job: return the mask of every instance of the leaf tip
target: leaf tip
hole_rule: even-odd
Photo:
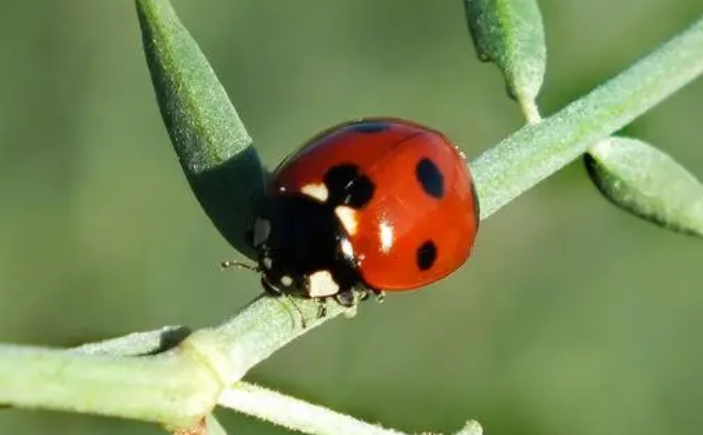
[[[670,230],[681,233],[703,237],[703,184],[670,156],[651,145],[639,140],[620,137],[612,137],[599,143],[584,155],[584,163],[589,176],[603,196],[618,207],[636,216]]]

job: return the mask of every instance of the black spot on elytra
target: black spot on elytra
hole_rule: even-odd
[[[345,198],[344,199],[344,204],[356,209],[364,208],[372,199],[375,188],[375,186],[368,177],[362,176],[355,180],[348,190]]]
[[[333,206],[344,205],[357,209],[363,208],[372,198],[375,190],[375,186],[368,177],[360,173],[357,166],[352,164],[342,164],[334,167],[328,170],[324,177],[324,182],[329,194],[328,202]]]
[[[438,168],[433,161],[427,158],[423,158],[417,163],[415,173],[417,179],[425,193],[435,198],[439,199],[444,196],[444,180],[443,176]]]
[[[358,176],[358,169],[356,165],[350,164],[341,164],[343,165],[338,165],[331,168],[325,173],[323,181],[324,181],[325,185],[330,192],[340,192],[346,189],[348,185],[352,183]]]
[[[382,121],[370,120],[364,120],[350,126],[354,132],[366,134],[372,134],[381,132],[386,130],[390,128],[391,124],[387,122]]]
[[[417,250],[416,257],[417,265],[420,270],[425,271],[431,268],[435,262],[437,257],[437,252],[436,245],[430,239],[421,245]]]

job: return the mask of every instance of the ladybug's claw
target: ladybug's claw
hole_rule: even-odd
[[[327,315],[327,311],[326,298],[322,298],[318,300],[317,317],[317,319],[321,319]]]
[[[353,306],[357,304],[356,296],[352,290],[347,290],[339,293],[335,295],[335,300],[341,305],[348,308]]]

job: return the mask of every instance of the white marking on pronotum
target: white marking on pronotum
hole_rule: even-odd
[[[334,280],[330,272],[326,270],[323,270],[312,273],[309,277],[309,297],[325,297],[335,295],[339,290],[339,286]]]
[[[341,250],[343,254],[350,258],[354,256],[354,251],[351,242],[347,239],[346,238],[341,241]]]
[[[254,225],[253,244],[255,248],[260,245],[268,239],[271,230],[270,221],[266,219],[257,218]]]
[[[265,269],[269,269],[269,271],[272,267],[272,259],[269,257],[264,257],[262,261],[262,264]]]
[[[293,278],[287,275],[283,275],[280,280],[282,285],[286,287],[290,287],[293,283]]]
[[[347,206],[339,206],[335,208],[335,214],[340,220],[347,233],[351,236],[355,235],[358,229],[358,218],[357,214],[355,210]]]
[[[305,185],[301,188],[301,192],[306,195],[313,198],[318,200],[321,202],[325,202],[328,198],[329,194],[327,189],[325,185],[321,183],[317,183],[315,184],[309,184]]]
[[[394,236],[393,231],[393,227],[386,222],[382,222],[379,227],[381,246],[381,250],[385,253],[389,252],[393,244]]]

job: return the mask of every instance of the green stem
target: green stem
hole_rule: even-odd
[[[697,20],[686,30],[612,79],[538,124],[525,126],[499,144],[480,155],[471,165],[481,206],[481,220],[486,218],[527,190],[576,159],[595,143],[625,126],[637,117],[691,81],[703,72],[703,17]]]
[[[178,347],[153,357],[123,356],[141,354],[135,350],[155,352],[162,346],[155,347],[158,340],[183,340],[184,328],[165,328],[157,331],[135,334],[73,349],[69,351],[25,346],[0,345],[0,404],[28,408],[38,408],[118,417],[160,423],[170,428],[187,428],[211,411],[223,387],[239,380],[248,370],[297,337],[347,311],[337,303],[330,303],[325,318],[317,317],[318,303],[311,300],[292,300],[284,298],[260,297],[231,319],[218,327],[202,329],[185,338]],[[304,328],[301,315],[306,319]]]
[[[251,384],[240,382],[223,391],[218,401],[218,405],[238,411],[298,432],[321,435],[404,435],[404,433],[396,430],[365,422],[348,415],[343,414],[322,406],[316,405]],[[481,425],[474,421],[470,421],[455,435],[481,435],[482,431]]]
[[[187,358],[137,358],[79,354],[53,349],[0,345],[0,403],[27,408],[38,408],[119,417],[161,423],[169,427],[179,427],[191,425],[209,411],[213,406],[221,387],[207,367]]]
[[[319,306],[317,301],[262,296],[246,307],[229,321],[219,326],[196,331],[181,344],[181,348],[186,352],[207,363],[223,385],[230,385],[240,380],[250,369],[293,340],[325,322],[329,321],[341,314],[353,312],[335,302],[328,303],[325,317],[318,317]]]
[[[529,124],[538,124],[542,120],[539,109],[534,99],[530,99],[526,100],[519,100],[519,104],[522,111],[523,115]]]
[[[89,343],[70,349],[76,353],[98,355],[129,356],[142,356],[153,355],[174,348],[191,333],[189,328],[181,326],[167,326],[156,330],[144,332],[136,332],[124,336],[93,343]]]
[[[218,401],[219,405],[268,421],[291,430],[308,434],[327,435],[404,435],[404,433],[365,422],[348,415],[342,414],[321,406],[316,405],[251,384],[239,383],[229,388],[224,390]]]

